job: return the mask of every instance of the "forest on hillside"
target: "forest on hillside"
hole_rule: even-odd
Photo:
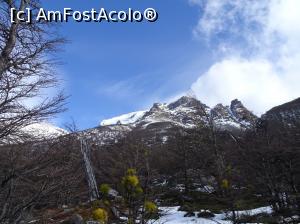
[[[3,223],[11,223],[34,217],[46,223],[53,216],[59,220],[74,214],[79,214],[86,220],[93,217],[94,210],[98,208],[104,223],[153,223],[160,218],[159,208],[177,206],[189,216],[193,217],[197,213],[199,217],[213,219],[215,214],[226,212],[226,218],[234,223],[297,223],[299,211],[299,196],[300,178],[299,174],[300,156],[299,142],[300,126],[287,127],[279,122],[263,122],[255,129],[234,135],[228,131],[222,132],[209,127],[201,127],[191,130],[180,129],[174,137],[163,144],[149,145],[143,143],[144,134],[134,132],[116,144],[101,146],[91,141],[84,142],[88,145],[90,158],[99,193],[95,195],[89,183],[82,148],[81,136],[76,132],[51,141],[35,142],[1,147],[1,202]],[[272,213],[255,215],[239,214],[238,211],[247,210],[267,206],[272,207]],[[65,205],[69,210],[65,216],[59,213]]]

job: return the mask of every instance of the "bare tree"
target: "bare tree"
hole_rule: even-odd
[[[81,200],[87,200],[88,193],[84,181],[84,171],[82,167],[82,159],[79,150],[79,141],[75,138],[68,137],[62,137],[59,141],[51,141],[40,143],[28,143],[21,145],[0,146],[0,223],[19,223],[26,220],[36,219],[40,219],[44,212],[49,208],[57,208],[63,205],[76,204]]]
[[[34,21],[28,23],[18,20],[11,24],[10,18],[11,8],[15,8],[16,12],[22,11],[26,8],[31,8],[33,15],[37,13],[40,7],[39,0],[0,0],[0,143],[5,138],[19,133],[21,127],[46,119],[64,110],[64,104],[65,96],[60,92],[52,97],[44,95],[46,89],[56,87],[58,82],[53,66],[58,63],[55,53],[64,42],[63,38],[58,37],[53,26],[45,21],[41,22]]]

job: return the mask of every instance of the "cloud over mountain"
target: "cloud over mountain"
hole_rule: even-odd
[[[196,93],[197,97],[211,105],[215,104],[221,101],[227,103],[233,98],[238,98],[245,102],[246,105],[257,113],[261,113],[273,106],[293,99],[300,96],[300,76],[298,73],[300,70],[300,42],[298,41],[300,36],[300,15],[297,10],[300,8],[300,2],[296,0],[268,0],[256,1],[218,0],[214,1],[196,0],[190,0],[190,3],[196,5],[200,10],[200,17],[197,25],[194,29],[194,35],[198,38],[207,40],[213,51],[215,51],[217,60],[205,73],[200,75],[197,81],[192,84],[191,89]]]

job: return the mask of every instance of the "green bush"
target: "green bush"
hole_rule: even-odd
[[[100,187],[100,189],[99,189],[101,193],[105,196],[108,196],[110,189],[111,189],[109,185],[107,184],[101,184]]]

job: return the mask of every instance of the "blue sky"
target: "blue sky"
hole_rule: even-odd
[[[61,24],[59,32],[70,41],[59,55],[65,64],[57,68],[63,80],[62,85],[70,97],[68,101],[68,111],[58,116],[55,122],[61,126],[73,118],[80,129],[97,126],[102,119],[130,112],[149,108],[155,102],[166,102],[179,96],[192,89],[199,100],[211,106],[221,103],[229,104],[232,99],[238,98],[254,113],[261,114],[272,107],[288,101],[300,96],[300,77],[297,73],[300,69],[300,13],[300,0],[246,0],[240,1],[230,0],[111,0],[65,0],[61,1],[44,1],[44,7],[49,10],[61,10],[66,7],[81,11],[104,7],[109,10],[122,10],[130,8],[141,10],[151,7],[156,9],[160,18],[154,23],[145,22],[139,23],[81,23],[71,22]]]
[[[205,44],[195,39],[192,33],[194,27],[197,23],[199,9],[190,5],[187,0],[145,0],[141,1],[135,0],[110,0],[102,1],[92,0],[83,2],[82,0],[73,0],[71,1],[47,1],[44,7],[50,10],[61,10],[65,7],[69,7],[75,10],[86,10],[103,7],[116,10],[130,8],[143,10],[149,7],[155,8],[159,14],[159,19],[153,23],[146,22],[138,23],[84,23],[69,22],[60,24],[60,32],[70,41],[60,55],[64,64],[58,68],[64,80],[64,86],[70,97],[68,101],[68,111],[58,116],[58,121],[61,125],[73,117],[80,128],[86,128],[96,126],[102,119],[133,111],[147,108],[157,101],[163,101],[183,91],[187,90],[197,77],[199,73],[207,67],[210,56]]]

